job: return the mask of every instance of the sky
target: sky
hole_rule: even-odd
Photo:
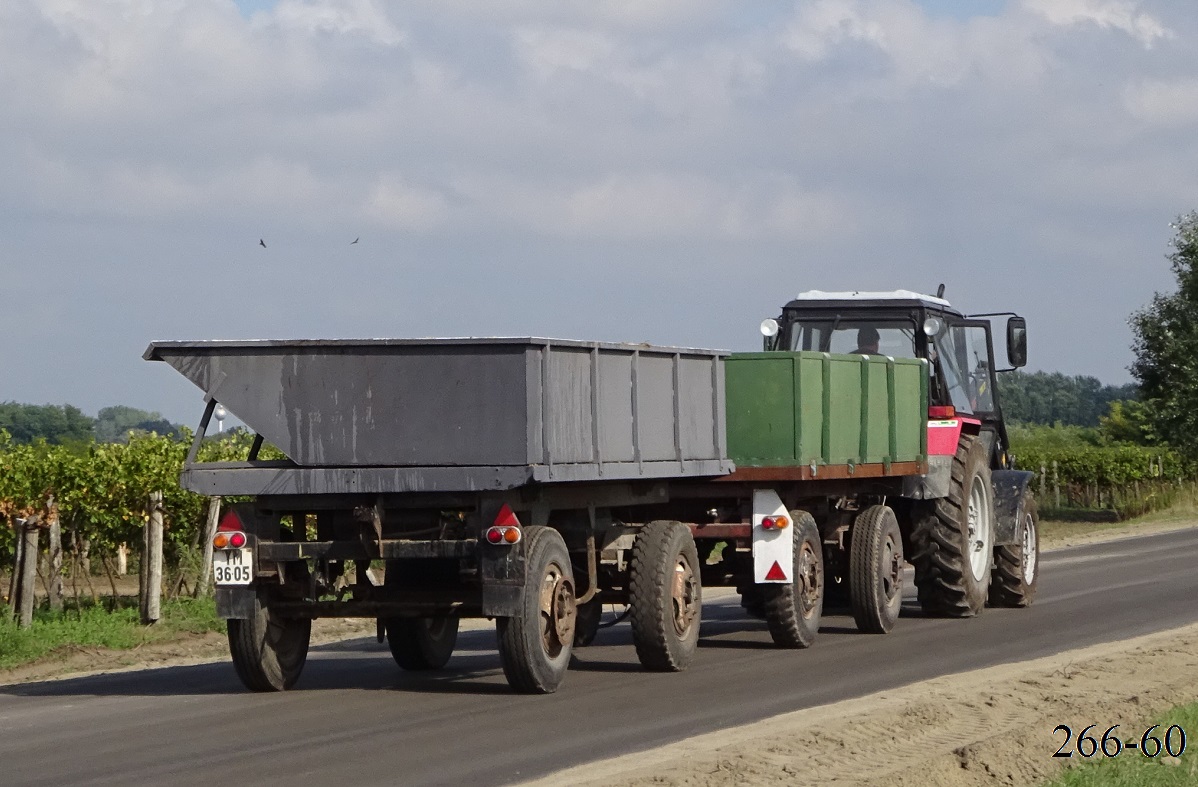
[[[1198,208],[1198,11],[1189,0],[805,0],[792,4],[738,0],[492,0],[411,0],[3,0],[0,9],[0,271],[5,299],[0,344],[0,401],[75,405],[90,414],[113,403],[140,407],[193,426],[202,412],[202,393],[169,367],[140,359],[149,341],[161,339],[541,336],[747,350],[760,347],[757,325],[802,289],[937,289],[964,312],[1017,311],[1029,320],[1029,367],[1126,383],[1132,356],[1128,315],[1174,285],[1167,260],[1175,217]]]

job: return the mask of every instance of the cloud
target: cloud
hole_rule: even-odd
[[[1171,38],[1175,35],[1157,17],[1139,10],[1141,4],[1130,0],[1021,0],[1022,7],[1030,12],[1041,16],[1054,25],[1062,26],[1095,25],[1101,28],[1117,30],[1127,34],[1149,49],[1160,40]]]

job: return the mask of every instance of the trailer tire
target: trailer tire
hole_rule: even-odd
[[[911,539],[913,548],[912,559],[920,604],[926,614],[948,617],[970,617],[980,613],[986,604],[994,550],[994,496],[988,459],[983,443],[973,436],[963,435],[953,459],[949,495],[931,502],[917,517]]]
[[[806,648],[812,645],[819,631],[824,596],[824,570],[820,534],[814,518],[807,511],[790,511],[793,528],[794,552],[792,582],[788,584],[764,584],[756,586],[764,599],[764,615],[774,644],[786,648]]]
[[[596,597],[584,604],[578,605],[573,644],[576,648],[590,646],[597,636],[601,622],[603,605]]]
[[[519,693],[544,694],[555,692],[565,677],[573,648],[576,614],[573,574],[569,552],[561,535],[550,527],[530,526],[523,530],[526,567],[526,582],[521,601],[522,607],[519,616],[496,618],[498,649],[504,673],[510,686]]]
[[[410,671],[427,671],[442,669],[451,657],[456,643],[460,619],[452,615],[418,618],[389,618],[385,624],[387,640],[393,658],[402,669]]]
[[[631,550],[629,584],[631,608],[631,627],[638,658],[645,668],[654,671],[681,671],[689,665],[696,651],[701,619],[701,586],[698,553],[689,528],[679,522],[655,521],[645,525],[636,537]]]
[[[886,505],[872,505],[856,517],[851,533],[850,558],[850,601],[854,619],[859,630],[866,633],[884,634],[889,632],[897,621],[901,609],[903,576],[903,554],[901,533],[894,511]]]
[[[284,618],[264,604],[260,593],[255,595],[253,616],[247,619],[231,619],[226,623],[230,652],[236,673],[247,689],[258,692],[282,691],[293,687],[298,680],[306,661],[310,640],[311,620],[306,618]]]
[[[1028,491],[1022,509],[1023,515],[1017,531],[1018,542],[1013,545],[1003,545],[995,548],[995,559],[989,594],[989,605],[997,607],[1026,607],[1032,603],[1036,593],[1038,577],[1039,545],[1038,510],[1034,497]]]

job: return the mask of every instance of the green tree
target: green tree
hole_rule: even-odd
[[[1179,218],[1174,226],[1173,251],[1168,257],[1177,283],[1177,291],[1169,294],[1156,293],[1149,305],[1133,314],[1130,321],[1134,336],[1132,348],[1136,356],[1130,370],[1140,384],[1142,399],[1147,403],[1155,434],[1191,460],[1198,460],[1198,212],[1192,212]]]
[[[127,442],[131,432],[136,434],[155,433],[166,436],[175,437],[181,436],[181,429],[164,418],[158,413],[120,405],[100,409],[95,424],[95,438],[101,442]]]
[[[37,405],[5,402],[0,404],[0,428],[8,432],[13,442],[20,444],[26,444],[40,438],[51,444],[59,444],[91,440],[94,420],[72,405]]]

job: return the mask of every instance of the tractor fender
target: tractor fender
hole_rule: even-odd
[[[1019,544],[1020,535],[1017,531],[1017,525],[1022,520],[1025,504],[1031,494],[1028,488],[1035,473],[1028,471],[997,469],[992,471],[992,483],[994,491],[996,520],[995,535],[995,544],[1000,546]]]

